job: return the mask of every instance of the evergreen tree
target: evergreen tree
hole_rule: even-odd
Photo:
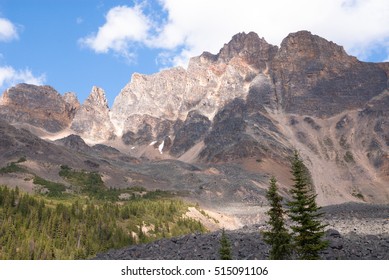
[[[268,226],[269,224],[271,230],[264,232],[264,239],[271,247],[269,259],[278,260],[288,259],[291,254],[291,236],[285,226],[284,216],[285,212],[282,206],[282,197],[278,193],[277,181],[274,176],[270,180],[270,186],[267,192],[266,196],[269,202],[271,209],[266,213],[269,217]]]
[[[220,259],[223,260],[232,260],[231,245],[229,240],[226,234],[225,235],[225,230],[223,227],[222,234],[220,240],[220,247],[219,251]]]
[[[295,151],[292,163],[292,171],[294,184],[291,190],[292,200],[288,203],[289,209],[289,216],[294,223],[291,227],[293,234],[294,247],[299,258],[302,259],[319,259],[319,252],[323,250],[328,246],[328,242],[322,240],[325,233],[324,230],[325,226],[318,219],[324,214],[319,212],[320,209],[315,202],[316,197],[309,182],[307,170],[297,151]]]
[[[89,258],[100,252],[113,248],[120,248],[136,242],[131,234],[140,223],[139,231],[144,224],[158,224],[159,226],[147,233],[141,232],[141,242],[147,242],[164,236],[171,237],[175,234],[184,234],[196,231],[205,231],[204,227],[196,221],[188,218],[183,219],[182,214],[187,210],[187,205],[178,200],[153,198],[154,199],[137,198],[127,202],[119,203],[95,199],[70,197],[70,201],[63,197],[59,200],[38,197],[23,193],[16,189],[11,189],[0,185],[0,259],[58,259]],[[135,215],[129,209],[137,209]]]

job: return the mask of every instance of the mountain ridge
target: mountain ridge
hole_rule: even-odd
[[[180,189],[184,181],[198,197],[208,197],[212,202],[217,200],[216,193],[222,190],[224,182],[217,182],[214,189],[208,185],[209,181],[201,176],[210,171],[207,166],[218,166],[210,173],[226,175],[224,184],[230,186],[237,183],[235,174],[230,178],[228,164],[240,166],[247,179],[243,186],[236,185],[233,189],[239,199],[253,196],[258,203],[263,203],[263,189],[270,174],[277,175],[285,195],[290,180],[288,176],[289,157],[295,148],[299,151],[311,173],[320,204],[324,205],[351,201],[389,203],[389,126],[387,121],[389,114],[389,98],[388,83],[389,63],[371,63],[361,62],[346,53],[342,47],[307,31],[288,34],[279,47],[270,44],[253,32],[237,34],[215,54],[205,52],[189,61],[188,68],[177,67],[149,75],[135,74],[115,99],[112,108],[108,107],[104,91],[94,86],[88,99],[81,105],[73,93],[63,97],[50,87],[43,86],[19,85],[4,92],[0,104],[0,118],[12,124],[29,129],[45,139],[56,140],[74,134],[81,136],[84,141],[91,146],[99,143],[114,147],[132,162],[149,165],[134,177],[142,178],[151,174],[167,185],[171,184]],[[171,161],[181,161],[176,165],[192,164],[200,167],[200,171],[189,171],[198,181],[185,176],[171,175],[175,182],[151,169]],[[117,158],[122,157],[106,152],[105,156]],[[255,171],[261,179],[251,175]]]

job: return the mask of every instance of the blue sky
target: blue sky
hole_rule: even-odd
[[[333,41],[345,47],[346,51],[364,61],[389,61],[389,1],[385,0],[274,0],[270,1],[252,0],[154,0],[150,1],[110,0],[0,0],[0,92],[18,82],[51,85],[61,93],[71,91],[75,92],[81,102],[87,97],[93,85],[101,86],[106,92],[110,104],[130,79],[134,72],[150,74],[165,68],[179,65],[185,67],[190,57],[195,56],[206,50],[215,53],[236,33],[254,31],[270,43],[278,45],[289,33],[304,29]]]

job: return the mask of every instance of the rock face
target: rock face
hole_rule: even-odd
[[[64,98],[56,91],[52,87],[46,86],[37,86],[24,84],[20,84],[11,88],[4,92],[0,100],[0,118],[1,118],[11,123],[22,124],[27,124],[44,129],[49,132],[57,132],[69,127],[70,124],[79,105],[78,101],[74,95],[69,94]]]
[[[203,140],[205,136],[208,132],[211,126],[211,121],[207,117],[202,115],[197,111],[190,111],[187,116],[186,120],[177,132],[171,150],[171,154],[177,157],[181,156],[181,155],[187,151],[197,143]]]
[[[184,69],[179,68],[166,70],[154,75],[149,76],[137,74],[133,74],[131,82],[121,92],[116,98],[112,110],[112,122],[123,135],[129,132],[143,134],[147,131],[147,135],[151,134],[155,137],[158,133],[157,123],[164,121],[175,121],[177,118],[182,97],[185,87],[185,82],[186,73]]]
[[[91,153],[92,151],[91,147],[89,147],[79,135],[76,135],[72,134],[66,137],[55,141],[55,143],[66,147],[72,150],[85,153]]]
[[[68,92],[63,95],[63,97],[64,101],[70,105],[70,106],[73,110],[73,116],[71,117],[74,117],[74,115],[77,110],[80,106],[79,100],[77,98],[76,94],[72,92]]]
[[[130,83],[126,86],[115,100],[112,110],[112,121],[119,131],[124,135],[129,132],[136,134],[144,134],[145,126],[150,125],[147,141],[150,136],[156,138],[160,137],[161,130],[156,128],[155,122],[167,121],[171,122],[170,127],[166,128],[166,133],[174,135],[176,122],[184,122],[190,111],[195,111],[211,120],[215,116],[219,109],[235,98],[246,98],[249,86],[253,78],[263,71],[267,71],[267,63],[278,49],[268,44],[253,33],[236,35],[229,44],[225,45],[218,55],[213,55],[209,53],[204,53],[200,56],[191,59],[187,70],[180,68],[173,68],[150,76],[134,74]],[[254,59],[258,55],[262,56],[258,59]]]
[[[361,108],[372,98],[378,95],[387,88],[388,76],[377,64],[359,62],[355,57],[348,56],[342,47],[305,31],[301,31],[290,35],[282,41],[281,47],[272,64],[272,70],[280,102],[286,112],[313,115],[320,117],[328,117],[346,110]]]
[[[110,140],[115,138],[114,128],[110,120],[108,103],[103,89],[97,87],[93,87],[91,92],[89,96],[85,101],[79,109],[75,115],[70,128],[80,135],[92,141]]]
[[[221,49],[219,53],[215,58],[220,61],[227,63],[233,59],[237,57],[241,59],[250,65],[261,71],[261,72],[267,70],[269,66],[268,64],[271,62],[278,51],[278,47],[268,44],[263,38],[259,38],[257,34],[253,32],[247,33],[249,34],[241,33],[233,36],[232,40]]]
[[[29,160],[32,159],[42,162],[53,164],[75,164],[79,163],[79,159],[74,154],[63,148],[43,140],[24,129],[17,129],[13,126],[2,120],[0,120],[0,159],[3,167],[7,161],[8,162],[16,161],[23,156]]]
[[[277,131],[264,106],[275,109],[277,105],[275,87],[269,74],[272,61],[277,54],[279,48],[271,45],[252,32],[248,34],[242,33],[238,34],[215,55],[205,52],[201,56],[192,58],[189,63],[188,69],[176,68],[164,71],[150,76],[134,74],[130,83],[126,86],[115,100],[112,110],[112,121],[117,131],[122,131],[122,141],[128,145],[145,145],[154,141],[160,142],[168,136],[173,142],[170,155],[174,157],[181,157],[187,152],[193,153],[192,148],[204,143],[204,149],[196,151],[200,159],[207,161],[221,161],[237,159],[247,157],[262,157],[271,146],[276,146],[281,149],[273,155],[283,154],[290,149],[273,136],[270,131]],[[264,126],[258,125],[257,121],[265,121]],[[263,137],[269,138],[271,142],[264,142]]]

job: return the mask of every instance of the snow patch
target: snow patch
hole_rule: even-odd
[[[157,144],[157,141],[152,141],[149,145],[149,146],[153,146],[156,142]]]
[[[161,155],[163,152],[162,153],[164,146],[164,141],[162,141],[162,142],[158,147],[158,149]]]

